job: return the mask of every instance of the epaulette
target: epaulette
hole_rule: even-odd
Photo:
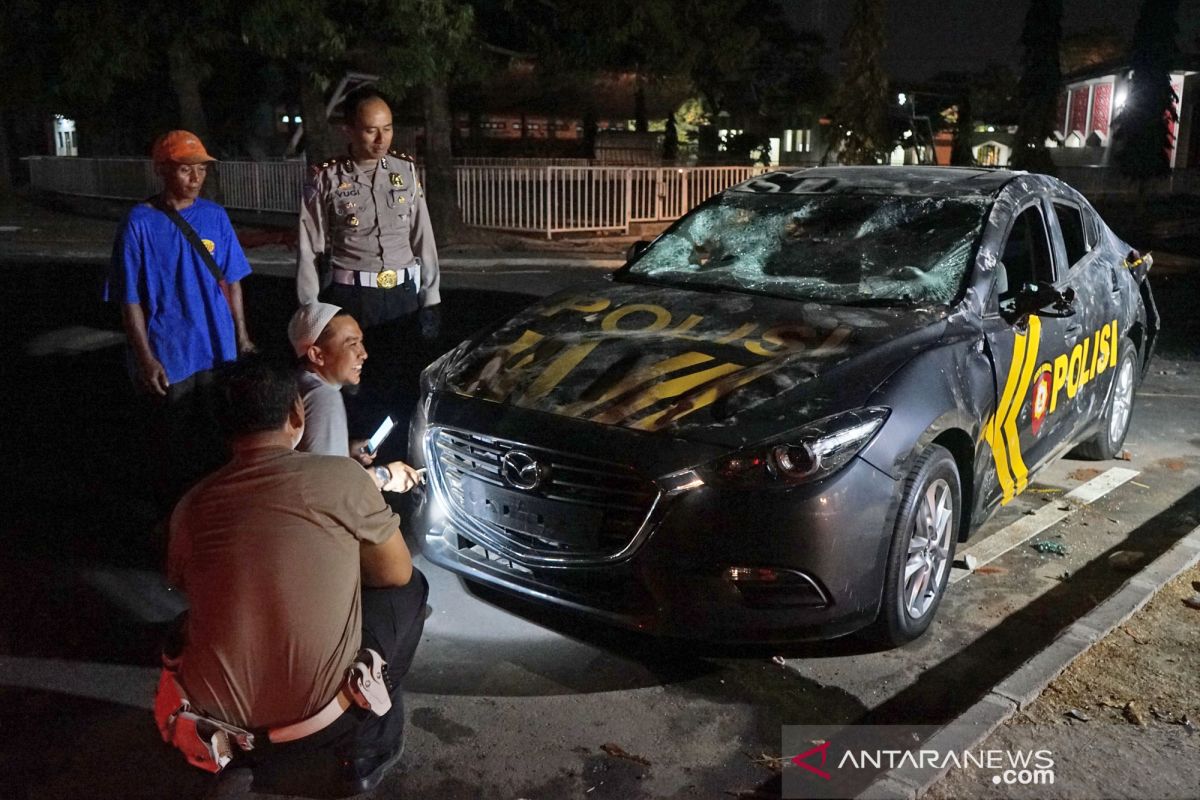
[[[391,149],[388,152],[389,155],[405,160],[415,163],[416,162],[416,158],[404,152]]]
[[[340,166],[343,168],[350,168],[351,164],[351,159],[347,156],[343,157],[342,156],[327,159],[319,164],[315,164],[310,168],[314,171],[323,171],[335,166]]]

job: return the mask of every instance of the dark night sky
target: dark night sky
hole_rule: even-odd
[[[889,0],[885,69],[894,79],[922,79],[943,70],[974,71],[990,62],[1005,63],[1017,68],[1021,54],[1019,38],[1029,0]],[[1064,0],[1063,28],[1064,35],[1095,27],[1113,28],[1131,38],[1142,0]],[[841,36],[850,16],[851,0],[783,0],[798,28],[815,29],[825,35],[830,53],[826,68],[836,72],[839,57]],[[1179,43],[1185,52],[1200,49],[1196,41],[1200,31],[1200,0],[1182,0],[1177,18],[1180,29]]]

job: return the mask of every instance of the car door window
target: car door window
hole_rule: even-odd
[[[1082,260],[1089,251],[1082,212],[1077,206],[1055,201],[1053,207],[1062,236],[1067,258],[1067,263],[1072,268]]]
[[[1024,210],[1016,218],[1005,243],[998,272],[998,291],[1001,311],[1010,305],[1023,286],[1040,282],[1054,282],[1054,268],[1046,226],[1039,207],[1035,205]]]

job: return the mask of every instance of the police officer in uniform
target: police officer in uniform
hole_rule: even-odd
[[[356,318],[371,338],[371,329],[382,326],[394,334],[377,343],[387,350],[390,344],[407,350],[402,340],[418,330],[424,339],[436,339],[439,328],[440,279],[436,244],[416,166],[410,157],[390,150],[393,134],[391,109],[379,95],[368,89],[350,94],[344,103],[346,128],[350,143],[348,156],[330,160],[313,169],[304,190],[299,222],[297,292],[301,305],[319,300],[343,307]],[[325,255],[331,268],[326,277],[318,262]]]

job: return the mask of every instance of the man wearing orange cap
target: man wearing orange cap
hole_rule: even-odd
[[[176,129],[158,139],[151,150],[154,169],[163,181],[163,192],[132,208],[119,228],[104,293],[106,300],[121,304],[123,325],[128,339],[129,370],[136,386],[150,399],[152,424],[151,431],[154,454],[159,458],[159,502],[172,503],[189,483],[220,463],[224,455],[212,421],[209,391],[212,369],[254,349],[246,328],[240,282],[251,270],[223,207],[199,197],[210,164],[215,161],[195,134]]]

